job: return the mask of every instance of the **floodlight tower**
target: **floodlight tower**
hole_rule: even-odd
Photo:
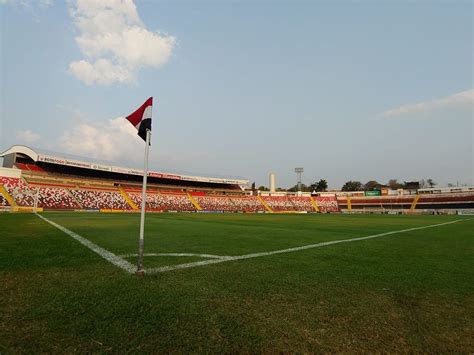
[[[304,168],[300,167],[298,167],[293,170],[296,172],[297,176],[298,192],[301,192],[301,187],[302,181],[301,176],[302,178],[302,173],[304,172]]]

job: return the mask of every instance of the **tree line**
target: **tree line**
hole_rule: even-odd
[[[352,180],[345,182],[341,188],[341,191],[373,191],[380,190],[383,188],[389,188],[393,190],[400,189],[415,189],[433,187],[437,185],[432,178],[427,179],[422,179],[419,181],[408,181],[400,182],[396,179],[390,179],[385,185],[375,180],[371,180],[364,183],[357,181],[352,181]],[[320,179],[320,180],[309,185],[301,183],[301,192],[322,192],[327,191],[328,187],[327,179]],[[282,187],[276,188],[276,191],[282,191],[295,192],[299,191],[297,184],[287,189],[281,188]],[[269,188],[263,185],[256,188],[254,182],[252,185],[252,190],[269,191]]]

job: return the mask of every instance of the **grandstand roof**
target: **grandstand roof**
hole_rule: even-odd
[[[143,175],[143,170],[124,167],[120,167],[112,165],[108,162],[97,162],[91,161],[86,158],[76,156],[68,154],[54,152],[42,149],[32,148],[22,145],[14,145],[5,151],[0,153],[0,157],[4,157],[11,154],[19,154],[31,158],[33,161],[80,168],[102,171],[135,175]],[[160,178],[179,180],[229,184],[247,185],[250,180],[229,178],[207,177],[187,175],[161,172],[149,171],[148,176]]]

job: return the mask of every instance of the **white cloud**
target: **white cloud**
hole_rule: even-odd
[[[98,159],[126,161],[141,156],[144,144],[142,139],[137,135],[137,131],[124,117],[119,117],[114,119],[110,119],[105,122],[90,123],[82,122],[73,127],[62,135],[59,140],[59,145],[62,150],[75,155]]]
[[[32,10],[37,7],[41,9],[45,9],[51,7],[53,4],[53,0],[0,0],[0,5],[9,4],[10,4],[16,7],[22,8],[28,10]]]
[[[32,143],[40,139],[40,135],[30,130],[21,130],[23,131],[18,131],[16,134],[16,138],[18,139],[20,143],[25,143],[27,144]]]
[[[381,114],[382,117],[396,117],[409,114],[413,114],[425,112],[437,109],[448,108],[456,108],[465,107],[474,108],[474,89],[471,89],[448,96],[433,100],[411,104],[403,105],[399,107],[386,111]]]
[[[80,34],[75,38],[78,46],[85,58],[71,63],[69,69],[78,79],[89,85],[94,84],[108,85],[115,82],[124,83],[131,83],[135,81],[137,73],[142,67],[158,67],[166,63],[169,59],[176,42],[176,38],[157,32],[151,32],[145,28],[138,14],[133,0],[76,0],[75,5],[70,9],[70,13]]]
[[[106,59],[99,59],[93,63],[83,60],[72,62],[70,65],[71,72],[79,79],[88,85],[91,85],[95,83],[106,85],[116,82],[132,82],[134,78],[133,74],[127,69],[119,65],[115,65]]]

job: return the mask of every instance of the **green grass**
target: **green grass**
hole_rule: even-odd
[[[474,352],[474,220],[374,239],[251,259],[235,261],[139,277],[128,274],[103,259],[67,235],[31,214],[1,214],[0,222],[0,353],[33,352],[293,352]],[[220,255],[237,255],[281,249],[445,222],[462,218],[457,216],[307,215],[257,215],[151,214],[146,216],[145,251],[149,253],[200,253]],[[139,216],[134,214],[99,214],[45,213],[46,217],[118,255],[136,253]],[[145,257],[145,267],[152,267],[206,260],[198,257],[155,257]]]

